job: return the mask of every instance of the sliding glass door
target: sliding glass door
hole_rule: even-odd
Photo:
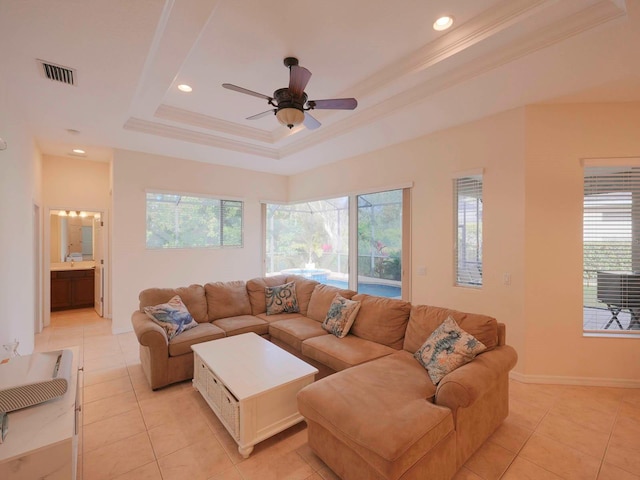
[[[265,275],[288,274],[300,275],[331,285],[377,296],[409,299],[409,275],[407,268],[409,262],[409,188],[341,197],[311,202],[303,202],[289,205],[271,204],[264,205],[265,251]]]
[[[357,292],[387,297],[402,297],[403,233],[403,189],[357,195]]]

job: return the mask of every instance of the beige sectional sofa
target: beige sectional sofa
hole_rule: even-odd
[[[515,366],[517,355],[505,342],[505,327],[491,317],[429,306],[413,305],[405,301],[366,295],[321,284],[303,277],[279,275],[243,281],[210,283],[174,289],[147,289],[140,293],[140,308],[132,314],[132,323],[140,344],[141,363],[151,387],[155,389],[193,377],[192,344],[247,332],[260,334],[319,369],[318,380],[298,393],[298,408],[308,423],[309,445],[342,479],[449,479],[508,415],[508,373]],[[486,346],[487,350],[470,362],[445,376],[436,387],[425,369],[413,356],[433,331],[449,316]],[[165,330],[143,314],[144,307],[165,303],[177,293],[199,325],[168,341]],[[360,302],[360,309],[347,337],[339,338],[326,332],[322,323],[336,293]],[[300,312],[267,315],[265,288],[294,282]]]

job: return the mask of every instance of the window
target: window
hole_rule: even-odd
[[[342,197],[332,199],[288,205],[266,204],[266,275],[281,273],[302,275],[324,283],[328,282],[330,273],[334,283],[346,287],[348,283],[349,255],[349,197]]]
[[[640,272],[640,238],[640,167],[586,167],[584,171],[583,238],[583,325],[585,331],[596,331],[619,332],[640,329]]]
[[[225,200],[208,197],[152,192],[148,192],[146,196],[147,216],[146,246],[150,249],[179,248],[234,247],[241,247],[243,239],[243,202],[234,200]]]
[[[482,285],[482,221],[483,207],[482,192],[483,184],[481,175],[474,175],[454,179],[454,195],[456,224],[455,265],[455,284],[461,286],[472,286],[477,287]]]
[[[265,233],[265,271],[266,275],[285,274],[297,274],[331,285],[373,295],[400,298],[409,296],[408,279],[410,275],[404,275],[403,266],[409,264],[406,232],[409,224],[409,188],[400,189],[287,205],[265,204],[264,209]]]

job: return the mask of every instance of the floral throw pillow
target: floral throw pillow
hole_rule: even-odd
[[[325,319],[322,324],[323,329],[339,338],[345,338],[354,322],[361,305],[359,301],[355,301],[344,298],[340,294],[336,294],[330,306]]]
[[[296,295],[295,286],[295,282],[290,282],[279,286],[269,287],[265,287],[266,305],[266,315],[272,315],[282,313],[296,313],[300,311]]]
[[[453,318],[448,317],[429,337],[426,341],[413,356],[426,368],[433,383],[437,385],[444,376],[474,359],[476,355],[486,350],[486,346],[470,334],[461,329]]]
[[[176,295],[166,303],[154,306],[148,306],[143,309],[146,315],[162,327],[167,333],[168,339],[170,340],[181,333],[198,325],[191,315],[182,301],[180,296]]]

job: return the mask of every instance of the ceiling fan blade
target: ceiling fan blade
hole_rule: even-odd
[[[313,109],[337,109],[352,110],[356,108],[358,104],[356,98],[344,98],[340,99],[334,99],[314,100],[310,100],[308,103],[309,107]]]
[[[303,123],[306,128],[310,130],[314,130],[321,126],[321,123],[307,112],[305,110],[304,115],[304,119]]]
[[[293,97],[301,97],[308,82],[312,75],[310,71],[305,68],[298,65],[294,65],[290,67],[290,76],[289,91]]]
[[[232,84],[226,83],[222,84],[222,86],[227,89],[253,96],[271,101],[273,100],[273,98],[263,94],[246,89]]]
[[[274,115],[276,111],[276,109],[271,109],[264,112],[245,118],[248,120],[253,120],[265,117],[268,115]]]

